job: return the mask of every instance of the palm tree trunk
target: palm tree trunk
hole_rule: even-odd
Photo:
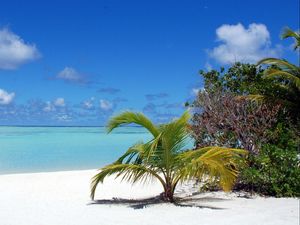
[[[173,202],[174,202],[174,189],[171,184],[170,182],[167,182],[164,188],[163,199],[164,201]]]

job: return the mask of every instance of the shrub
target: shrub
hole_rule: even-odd
[[[240,181],[236,188],[256,192],[265,195],[269,195],[279,197],[300,197],[300,180],[299,141],[295,135],[295,131],[285,128],[280,123],[272,134],[273,140],[269,143],[262,146],[258,155],[249,155],[249,166],[242,171],[240,175]]]
[[[276,125],[279,112],[282,108],[280,104],[272,105],[264,103],[259,103],[244,98],[236,97],[234,93],[217,90],[213,92],[209,91],[205,91],[199,92],[197,98],[194,102],[193,109],[195,113],[193,114],[191,129],[196,147],[211,146],[219,146],[245,149],[251,153],[255,154],[259,151],[261,144],[268,143],[270,136],[267,131]]]

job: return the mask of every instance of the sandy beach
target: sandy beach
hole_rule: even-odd
[[[146,185],[138,184],[133,186],[125,182],[121,183],[112,177],[107,179],[103,185],[99,185],[96,197],[97,201],[93,203],[89,198],[89,190],[90,178],[97,172],[94,170],[87,170],[83,171],[73,171],[4,175],[0,175],[0,225],[92,225],[107,224],[111,225],[120,224],[166,224],[173,225],[200,224],[245,225],[249,224],[295,225],[299,224],[299,200],[294,198],[269,198],[257,197],[246,198],[240,193],[230,193],[216,192],[190,195],[198,189],[191,184],[184,184],[178,187],[176,197],[185,197],[176,205],[168,203],[159,203],[157,199],[137,200],[156,196],[162,191],[159,184],[155,182]]]

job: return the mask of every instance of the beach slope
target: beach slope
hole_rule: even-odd
[[[145,224],[194,225],[251,225],[255,224],[264,225],[297,225],[299,221],[299,200],[294,198],[269,198],[257,197],[245,198],[243,194],[218,192],[190,195],[197,190],[190,184],[185,184],[178,187],[177,196],[187,196],[176,205],[168,203],[161,203],[156,199],[150,199],[142,201],[129,199],[151,198],[158,195],[162,190],[161,186],[155,182],[143,185],[139,184],[133,186],[125,182],[121,183],[113,178],[108,178],[103,185],[99,184],[96,195],[97,205],[89,200],[89,192],[90,179],[97,172],[94,170],[80,171],[50,172],[44,173],[0,175],[0,224],[7,225],[94,225],[104,224],[115,225],[141,225]]]

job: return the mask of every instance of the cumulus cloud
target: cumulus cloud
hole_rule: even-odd
[[[87,110],[91,110],[95,108],[94,105],[94,101],[95,99],[96,98],[92,97],[90,99],[83,101],[81,105],[82,105],[82,108]]]
[[[212,65],[208,62],[206,62],[205,65],[204,65],[207,71],[211,71],[213,69]]]
[[[12,32],[6,28],[2,28],[4,29],[0,29],[0,69],[8,69],[8,70],[17,68],[21,65],[28,62],[33,60],[39,58],[40,54],[35,45],[26,43],[17,35]]]
[[[83,103],[84,107],[84,108],[88,109],[92,109],[93,107],[93,103],[90,101],[86,101]]]
[[[68,122],[72,121],[72,117],[69,115],[59,115],[55,118],[59,121],[64,122]]]
[[[198,96],[199,92],[201,92],[205,91],[205,88],[203,87],[195,87],[193,88],[192,88],[190,93],[191,93],[192,96]]]
[[[229,64],[239,62],[255,63],[259,60],[265,57],[277,57],[279,54],[279,48],[271,48],[270,34],[267,28],[264,24],[260,24],[252,23],[246,29],[242,24],[238,23],[237,25],[231,25],[225,24],[216,29],[217,40],[221,43],[218,46],[209,51],[209,56],[217,61],[222,64]]]
[[[46,112],[50,112],[55,111],[55,108],[53,104],[49,101],[47,101],[45,106],[43,107],[43,111]]]
[[[100,108],[105,111],[111,110],[113,107],[113,103],[111,103],[111,102],[107,100],[101,99],[100,102]]]
[[[55,99],[55,100],[51,102],[52,101],[46,101],[44,108],[43,106],[43,111],[46,112],[52,112],[57,111],[57,108],[60,108],[65,107],[65,102],[64,98],[59,98]]]
[[[58,73],[56,77],[57,79],[61,79],[68,82],[79,83],[85,83],[86,81],[83,75],[73,68],[71,67],[65,67],[63,70]]]
[[[191,90],[191,94],[194,96],[197,96],[199,92],[201,89],[199,88],[194,88]]]
[[[84,101],[79,104],[73,105],[69,103],[64,105],[66,107],[59,107],[54,105],[55,99],[51,101],[46,101],[39,99],[33,99],[25,103],[19,104],[0,105],[0,124],[4,125],[73,125],[91,125],[93,126],[97,124],[100,125],[104,125],[116,106],[114,102],[106,100],[102,101],[102,108],[100,108],[100,102],[93,97],[86,100],[88,101],[92,101],[87,104],[93,104],[93,109],[89,110],[84,109],[82,104]]]
[[[13,100],[15,96],[15,93],[14,92],[10,93],[9,93],[6,91],[2,89],[0,89],[0,105],[6,105],[10,104]]]
[[[60,107],[64,107],[65,106],[65,102],[64,98],[58,98],[54,101],[54,105]]]

